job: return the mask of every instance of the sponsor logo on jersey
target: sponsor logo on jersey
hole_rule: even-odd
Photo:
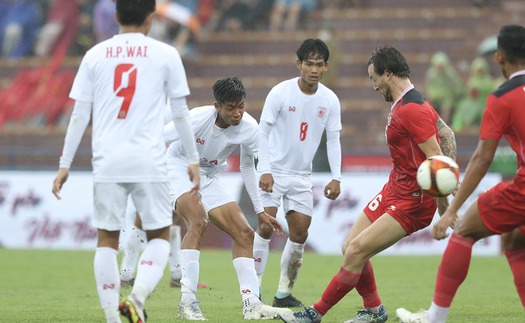
[[[288,108],[289,111],[294,112],[296,111],[296,108],[291,106]]]
[[[323,107],[318,107],[318,117],[320,118],[324,118],[326,114],[327,108]]]

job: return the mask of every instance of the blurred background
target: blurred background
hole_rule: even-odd
[[[356,172],[387,173],[390,169],[390,160],[384,137],[384,129],[390,105],[373,88],[367,74],[367,64],[370,53],[380,45],[395,45],[406,57],[411,69],[411,79],[417,89],[425,95],[444,119],[456,132],[459,165],[463,170],[477,144],[479,125],[486,96],[503,82],[493,57],[496,44],[494,36],[503,24],[523,24],[525,16],[525,6],[522,0],[297,0],[293,5],[285,6],[278,0],[157,0],[156,17],[151,36],[176,46],[181,54],[185,65],[191,92],[188,101],[190,107],[211,104],[213,100],[211,86],[220,77],[239,76],[248,88],[247,109],[258,121],[265,98],[271,87],[284,80],[297,76],[295,51],[305,38],[323,38],[331,48],[330,69],[322,81],[339,96],[342,106],[343,129],[342,133],[343,169],[346,173]],[[36,171],[53,171],[57,169],[66,129],[73,103],[68,96],[75,73],[86,50],[117,32],[113,0],[0,0],[0,172],[0,210],[9,210],[3,201],[9,200],[16,180],[1,180],[19,170],[31,178]],[[91,136],[88,128],[77,153],[71,170],[91,171]],[[492,169],[505,177],[515,174],[515,157],[503,142]],[[318,172],[328,171],[324,146],[321,145],[313,167]],[[24,187],[18,202],[30,205],[35,199]],[[230,172],[238,171],[238,162],[235,156],[230,160]],[[363,205],[348,197],[347,203]]]

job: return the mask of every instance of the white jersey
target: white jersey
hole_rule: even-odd
[[[245,111],[243,117],[239,125],[225,128],[220,128],[215,125],[217,116],[217,112],[214,106],[204,106],[191,109],[190,116],[195,136],[196,144],[200,159],[200,165],[201,173],[212,177],[227,166],[227,159],[236,148],[240,147],[242,152],[246,152],[250,155],[256,156],[258,149],[258,125],[255,119]],[[182,144],[178,138],[174,125],[171,123],[165,126],[165,135],[168,142],[173,141],[168,148],[167,155],[169,160],[186,165],[188,162],[186,153]]]
[[[155,182],[167,180],[165,154],[165,145],[163,140],[164,110],[167,98],[180,98],[190,95],[184,68],[179,54],[175,48],[139,33],[127,33],[117,35],[96,45],[86,53],[79,68],[69,97],[79,101],[92,103],[93,136],[92,141],[94,182]]]
[[[261,122],[264,121],[272,125],[269,138],[267,159],[269,162],[272,174],[291,175],[297,174],[302,175],[307,175],[311,173],[313,159],[318,148],[324,131],[338,131],[342,130],[340,101],[334,92],[319,82],[317,92],[309,96],[302,92],[298,85],[299,77],[281,82],[273,87],[266,99],[261,116]]]

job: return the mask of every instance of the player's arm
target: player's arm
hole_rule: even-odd
[[[257,168],[261,176],[259,183],[259,187],[264,191],[268,192],[272,192],[274,183],[269,161],[269,136],[273,125],[265,121],[261,121],[259,125],[259,142],[258,161]]]
[[[327,149],[327,155],[330,168],[332,176],[331,182],[326,185],[324,192],[325,197],[334,200],[339,196],[341,191],[340,187],[341,179],[341,172],[342,156],[340,140],[340,131],[326,131],[327,143],[326,141]]]
[[[163,132],[166,145],[170,145],[171,143],[180,139],[179,134],[173,122],[169,122],[164,126],[164,130]]]
[[[254,160],[255,156],[246,149],[241,146],[240,163],[240,171],[243,178],[245,187],[254,207],[254,209],[259,219],[259,223],[265,223],[276,232],[280,234],[284,232],[283,228],[279,222],[273,217],[267,214],[264,210],[260,196],[257,187],[257,175]]]
[[[440,118],[439,118],[436,123],[438,131],[438,135],[440,139],[439,145],[443,154],[444,155],[456,160],[457,154],[457,147],[454,133],[452,129]]]
[[[189,161],[188,172],[190,179],[194,184],[194,187],[189,191],[197,193],[200,188],[200,177],[199,156],[195,142],[194,133],[191,123],[189,112],[185,97],[178,98],[170,98],[170,104],[172,112],[172,116],[174,125],[177,129],[179,136],[187,155]]]
[[[57,199],[61,199],[60,194],[59,194],[63,185],[67,180],[69,174],[69,170],[83,135],[88,125],[91,118],[92,103],[84,102],[76,100],[74,106],[66,133],[64,145],[61,157],[59,163],[59,169],[53,184],[52,192],[56,197]]]

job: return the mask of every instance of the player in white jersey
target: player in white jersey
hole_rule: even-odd
[[[181,273],[181,299],[179,307],[179,317],[188,320],[204,320],[196,296],[199,273],[200,244],[209,220],[233,238],[233,264],[237,274],[243,303],[243,319],[272,319],[284,313],[289,313],[289,309],[274,308],[263,304],[259,298],[259,286],[255,269],[253,254],[253,240],[254,232],[234,198],[220,180],[218,173],[225,167],[228,156],[236,149],[240,147],[240,170],[248,193],[261,223],[265,223],[272,230],[282,234],[283,228],[275,218],[265,213],[259,196],[254,159],[258,150],[258,126],[256,120],[245,112],[245,101],[246,91],[241,81],[236,77],[220,79],[212,86],[215,100],[214,105],[195,108],[189,111],[200,157],[201,175],[201,188],[198,196],[190,193],[191,185],[187,178],[185,167],[189,157],[185,147],[179,139],[179,135],[171,124],[165,127],[166,142],[171,142],[167,152],[168,160],[168,174],[171,185],[170,197],[176,217],[180,217],[184,221],[187,231],[183,238],[180,255]]]
[[[271,89],[264,104],[260,124],[259,160],[257,168],[260,177],[259,186],[262,191],[261,196],[266,212],[275,217],[282,201],[289,229],[289,237],[284,248],[281,260],[281,271],[279,285],[273,301],[273,307],[299,307],[304,305],[292,295],[292,290],[302,264],[304,250],[313,211],[313,199],[312,184],[309,177],[312,170],[312,161],[320,143],[323,132],[326,131],[328,159],[333,179],[325,186],[324,193],[325,197],[334,200],[340,195],[341,167],[341,148],[340,144],[341,116],[340,102],[336,94],[321,83],[322,76],[328,69],[329,50],[324,42],[318,39],[306,39],[297,51],[296,66],[301,76],[280,83]],[[256,260],[256,270],[261,284],[268,257],[270,240],[272,236],[272,230],[264,223],[259,222],[254,241],[254,256]]]
[[[173,121],[177,127],[188,155],[187,167],[194,195],[200,187],[200,177],[197,151],[195,145],[185,97],[189,94],[185,71],[178,53],[173,47],[147,37],[155,9],[155,0],[116,0],[116,18],[119,23],[119,34],[95,46],[86,53],[79,67],[70,95],[76,101],[67,131],[59,169],[53,184],[53,192],[59,200],[61,188],[68,178],[69,169],[82,136],[92,117],[92,136],[94,193],[94,206],[93,223],[98,231],[98,239],[94,262],[95,279],[102,309],[108,322],[121,322],[119,311],[131,322],[145,322],[144,303],[162,277],[169,255],[169,228],[172,222],[163,135],[163,110],[167,97],[171,102]],[[123,226],[128,196],[132,198],[135,206],[140,214],[149,242],[140,258],[134,286],[128,298],[119,304],[120,283],[117,260],[119,233]]]

